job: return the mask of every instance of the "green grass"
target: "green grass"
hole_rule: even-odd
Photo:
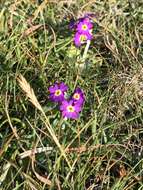
[[[113,0],[103,1],[99,0],[93,1],[88,0],[56,1],[21,0],[17,1],[2,0],[0,3],[0,190],[48,190],[143,190],[143,152],[142,148],[143,144],[143,100],[143,50],[142,35],[143,5],[142,1]],[[48,87],[58,81],[64,81],[69,87],[69,94],[73,91],[76,86],[80,86],[85,93],[86,99],[84,107],[78,120],[63,120],[60,113],[55,105],[48,100]],[[78,18],[88,12],[96,13],[94,36],[84,62],[82,61],[85,45],[78,49],[74,46],[73,39],[74,32],[69,29],[69,24],[71,17]],[[20,87],[17,79],[21,73],[34,91],[37,104],[34,104],[33,99],[29,101],[28,90],[27,95]],[[43,151],[32,154],[25,155],[30,149],[43,148]],[[52,151],[45,150],[43,147],[51,147]]]

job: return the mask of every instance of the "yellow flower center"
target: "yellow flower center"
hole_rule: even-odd
[[[59,89],[55,91],[55,96],[57,96],[61,95],[62,91],[61,93],[61,89],[60,91]]]
[[[81,36],[80,34],[80,40],[79,38],[80,42],[86,41],[84,40],[87,40],[87,36],[82,34]]]
[[[74,99],[79,100],[80,99],[80,95],[77,93],[75,93],[73,97]]]
[[[82,26],[82,30],[87,30],[87,25],[85,24],[83,25]]]
[[[71,105],[67,106],[68,113],[69,112],[74,112],[75,110],[73,106]]]

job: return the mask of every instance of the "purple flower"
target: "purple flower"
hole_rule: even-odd
[[[76,32],[76,33],[74,37],[74,42],[76,46],[80,46],[86,42],[87,40],[91,40],[92,38],[92,34],[91,33],[85,34],[81,34],[83,33]]]
[[[83,18],[85,19],[80,19],[79,23],[77,25],[77,31],[80,33],[85,34],[89,34],[93,27],[93,25],[90,20],[89,18]]]
[[[49,96],[52,101],[57,102],[62,102],[64,99],[65,92],[66,92],[68,88],[67,85],[65,85],[62,81],[61,83],[57,84],[59,83],[54,83],[56,84],[50,87],[49,88],[50,95]]]
[[[81,105],[76,103],[75,104],[73,100],[66,101],[68,100],[64,100],[61,105],[60,107],[61,113],[62,111],[62,116],[65,118],[77,119],[79,117],[79,113],[81,110]]]
[[[72,100],[76,103],[80,104],[82,106],[85,100],[84,93],[83,92],[80,88],[76,88],[72,96]]]
[[[72,29],[70,30],[75,29],[76,29],[76,24],[77,24],[75,20],[73,19],[72,18],[69,25],[69,29]]]

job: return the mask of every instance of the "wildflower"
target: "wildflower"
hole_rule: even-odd
[[[72,18],[69,25],[69,29],[72,29],[70,30],[75,29],[76,29],[76,21],[73,19]]]
[[[89,18],[82,18],[84,19],[80,19],[79,23],[77,25],[77,31],[82,34],[89,34],[93,27],[93,25],[90,20]]]
[[[91,33],[85,34],[81,34],[83,33],[76,32],[75,36],[74,37],[74,41],[76,46],[80,46],[86,42],[87,40],[91,40],[92,38],[92,34]]]
[[[66,101],[68,100],[64,100],[61,105],[60,107],[61,113],[62,111],[62,116],[65,118],[77,119],[79,117],[79,113],[81,110],[81,105],[77,103],[76,103],[72,100]]]
[[[76,88],[72,96],[72,100],[75,102],[81,104],[79,105],[83,105],[83,104],[85,100],[83,91],[79,88]]]
[[[49,88],[50,96],[49,96],[52,101],[57,102],[62,102],[64,99],[65,92],[66,92],[68,88],[67,85],[66,86],[63,82],[61,83],[54,83],[56,84],[50,87]]]

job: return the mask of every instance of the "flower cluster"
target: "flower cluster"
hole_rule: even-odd
[[[65,94],[68,88],[67,85],[66,86],[63,82],[61,83],[56,83],[52,86],[49,87],[49,91],[50,93],[49,97],[51,101],[56,102],[60,104],[60,111],[62,112],[62,116],[65,118],[77,119],[79,116],[80,111],[81,111],[85,100],[83,91],[79,88],[76,88],[72,95],[71,95],[70,99],[66,99],[65,96]]]
[[[74,38],[74,42],[77,47],[78,47],[85,43],[86,42],[88,41],[86,40],[91,40],[93,37],[92,33],[93,25],[92,20],[87,16],[84,17],[79,19],[77,23],[76,24],[72,22],[71,24],[71,28],[74,28],[76,31]]]

